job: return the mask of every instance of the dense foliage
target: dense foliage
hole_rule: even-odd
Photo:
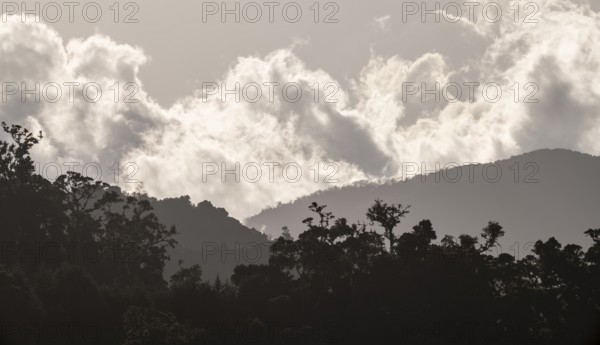
[[[319,343],[440,344],[595,344],[600,326],[600,229],[585,231],[592,243],[587,251],[576,245],[562,245],[553,238],[535,243],[531,254],[519,259],[507,254],[489,255],[505,231],[497,222],[489,222],[478,237],[464,235],[439,239],[430,220],[423,220],[409,231],[397,236],[397,228],[409,207],[376,201],[366,214],[370,224],[352,224],[327,212],[325,205],[309,205],[316,217],[304,220],[306,230],[295,240],[285,228],[284,235],[272,241],[268,265],[238,266],[230,281],[204,282],[200,265],[184,266],[166,283],[162,274],[169,247],[176,246],[175,230],[159,223],[148,201],[135,195],[124,195],[105,184],[71,172],[51,182],[35,174],[29,151],[39,140],[22,127],[2,125],[15,143],[0,142],[0,342],[10,344],[125,344],[129,345],[238,344],[315,344]],[[373,229],[376,224],[383,232]]]

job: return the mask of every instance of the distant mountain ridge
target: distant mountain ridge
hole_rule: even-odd
[[[489,220],[498,221],[506,232],[498,250],[522,257],[534,241],[555,236],[562,244],[573,243],[588,247],[590,242],[583,233],[587,229],[600,227],[600,157],[562,149],[542,149],[487,164],[477,164],[454,167],[433,173],[416,176],[405,181],[390,181],[384,184],[368,183],[359,183],[352,186],[337,187],[302,197],[292,202],[268,209],[244,221],[247,226],[262,229],[266,234],[279,235],[283,226],[287,226],[294,237],[304,230],[301,220],[311,216],[307,206],[314,201],[324,205],[337,217],[344,217],[353,222],[366,220],[366,211],[377,197],[387,202],[411,204],[411,211],[397,229],[397,233],[409,231],[422,219],[430,219],[440,239],[443,235],[478,234]]]
[[[160,222],[168,226],[175,225],[178,233],[175,237],[179,243],[177,247],[169,251],[171,259],[166,265],[164,275],[167,280],[174,273],[178,270],[178,261],[183,259],[183,267],[189,267],[197,263],[202,267],[204,279],[213,280],[218,276],[225,281],[232,274],[235,267],[240,264],[253,264],[266,263],[268,259],[268,253],[266,249],[268,245],[268,237],[253,229],[248,228],[235,219],[231,217],[225,209],[214,207],[208,200],[194,205],[188,196],[158,200],[159,199],[150,198],[151,203]]]

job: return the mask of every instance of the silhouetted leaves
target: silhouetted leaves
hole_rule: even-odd
[[[181,266],[167,284],[162,276],[169,249],[175,247],[175,228],[162,225],[147,199],[138,194],[128,195],[107,184],[70,172],[51,182],[35,174],[29,151],[39,140],[22,127],[1,125],[15,143],[0,142],[0,242],[2,246],[0,268],[0,332],[6,323],[45,325],[51,321],[93,324],[114,331],[114,336],[98,343],[133,345],[239,344],[248,343],[273,344],[289,343],[408,344],[510,344],[533,343],[556,344],[595,344],[600,317],[600,228],[585,231],[593,243],[588,250],[573,244],[562,245],[554,238],[536,242],[531,253],[522,258],[492,251],[505,231],[499,223],[490,221],[478,237],[467,235],[438,237],[431,220],[422,220],[409,231],[399,231],[398,226],[410,207],[377,201],[367,210],[366,218],[384,231],[336,217],[316,202],[308,206],[316,215],[303,221],[307,229],[294,240],[285,226],[282,235],[271,243],[268,265],[237,265],[230,280],[221,275],[212,283],[203,280],[201,265]],[[3,344],[47,344],[34,335],[0,334]],[[80,334],[58,343],[80,344],[86,341]],[[52,251],[54,261],[42,256],[43,249]]]

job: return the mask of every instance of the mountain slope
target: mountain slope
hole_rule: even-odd
[[[532,152],[490,164],[468,165],[446,169],[436,173],[416,176],[405,181],[395,181],[384,184],[367,184],[335,188],[303,197],[293,202],[266,210],[246,220],[245,224],[279,236],[282,226],[287,226],[295,237],[304,229],[300,221],[311,215],[307,207],[313,201],[323,204],[338,217],[344,217],[351,221],[366,221],[366,211],[377,197],[391,203],[412,204],[411,211],[397,229],[398,233],[408,231],[422,219],[431,219],[439,239],[445,235],[478,234],[489,220],[499,221],[507,233],[501,241],[501,251],[522,257],[531,247],[531,242],[553,236],[563,243],[574,243],[587,247],[591,242],[582,234],[587,229],[600,227],[600,158],[562,149],[547,149]],[[502,172],[496,179],[496,171]]]
[[[226,210],[214,207],[210,202],[205,201],[195,205],[191,203],[189,197],[182,197],[178,198],[158,200],[151,198],[151,203],[160,222],[168,226],[175,225],[178,233],[175,237],[180,244],[169,252],[171,259],[166,265],[164,275],[168,279],[178,268],[178,260],[183,260],[183,266],[188,267],[194,264],[198,264],[202,267],[204,279],[214,280],[218,273],[223,280],[227,278],[232,274],[234,267],[240,264],[266,263],[268,259],[267,252],[267,237],[256,230],[247,228],[237,220],[229,216]]]

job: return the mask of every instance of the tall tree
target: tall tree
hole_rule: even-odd
[[[388,204],[383,202],[378,198],[373,205],[367,210],[367,216],[371,223],[378,223],[384,230],[384,236],[389,240],[389,249],[390,253],[393,253],[396,237],[394,233],[394,228],[401,223],[401,219],[409,212],[410,205],[404,206],[401,204]]]

